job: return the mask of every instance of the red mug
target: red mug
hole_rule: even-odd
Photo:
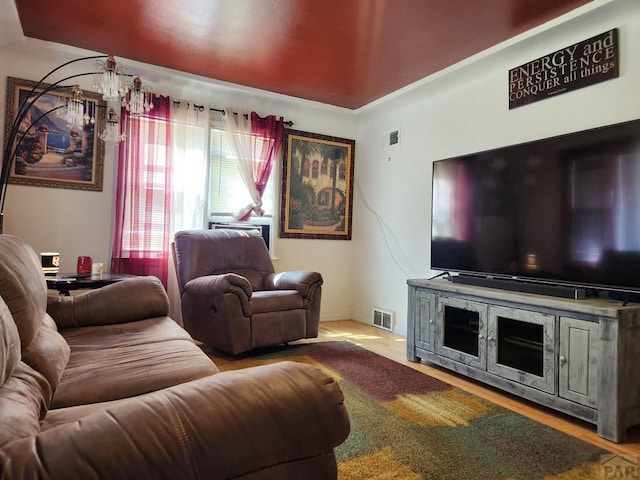
[[[79,256],[77,260],[77,277],[86,277],[91,276],[92,270],[92,258],[89,256]]]

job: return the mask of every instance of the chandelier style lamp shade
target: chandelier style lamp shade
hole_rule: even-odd
[[[35,84],[19,101],[13,121],[7,128],[0,172],[0,235],[3,231],[4,209],[7,187],[16,156],[24,146],[22,141],[30,135],[39,121],[54,111],[65,120],[72,129],[96,122],[94,108],[103,106],[82,100],[82,91],[78,84],[72,87],[64,83],[76,78],[90,75],[94,76],[93,88],[100,94],[105,102],[118,102],[137,115],[150,111],[153,107],[151,89],[136,75],[130,83],[126,80],[132,76],[125,73],[125,69],[118,65],[112,55],[98,55],[78,58],[62,64],[50,71]],[[30,117],[32,108],[42,96],[55,91],[59,96],[61,92],[70,91],[65,105],[55,107],[40,114],[35,120]],[[110,108],[107,113],[106,126],[102,132],[98,132],[97,136],[106,143],[118,143],[126,137],[120,133],[119,118],[114,108]],[[49,79],[69,65],[86,60],[95,60],[95,71],[69,75],[54,82]],[[24,123],[28,123],[26,129]]]
[[[127,94],[128,87],[125,83],[124,78],[126,75],[123,68],[118,66],[113,55],[109,55],[107,59],[103,61],[99,59],[96,63],[96,68],[93,87],[102,95],[105,101],[118,101]]]
[[[75,126],[82,127],[85,123],[85,114],[84,103],[82,99],[82,92],[79,86],[77,84],[73,89],[71,96],[67,101],[66,106],[66,110],[63,115],[69,126]]]
[[[125,93],[122,103],[125,108],[134,116],[141,115],[148,112],[154,108],[151,89],[148,84],[144,84],[139,76],[134,76],[132,82],[127,88],[128,92]]]
[[[99,133],[100,139],[106,144],[116,144],[122,141],[126,138],[126,134],[121,134],[120,130],[119,117],[115,111],[114,107],[110,107],[108,111],[106,121],[106,125],[103,131]]]

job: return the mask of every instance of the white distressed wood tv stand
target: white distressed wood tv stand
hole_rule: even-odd
[[[615,442],[624,442],[628,426],[640,423],[640,306],[603,298],[592,298],[576,300],[453,283],[444,280],[409,279],[408,287],[407,357],[409,361],[433,363],[527,399],[595,424],[599,435]]]

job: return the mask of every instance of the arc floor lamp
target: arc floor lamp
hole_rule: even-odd
[[[151,88],[137,76],[130,75],[117,63],[112,55],[97,55],[78,58],[62,64],[50,71],[36,83],[26,94],[20,96],[13,121],[7,124],[0,174],[0,234],[3,233],[4,219],[4,208],[7,195],[7,187],[16,162],[29,155],[38,141],[25,142],[36,134],[39,122],[54,112],[65,119],[69,128],[82,127],[90,122],[94,123],[96,112],[83,101],[79,85],[63,85],[74,79],[90,75],[94,76],[93,88],[100,94],[105,102],[118,102],[133,115],[139,115],[153,109]],[[117,143],[125,139],[120,130],[119,117],[114,107],[109,105],[104,129],[97,136],[106,143]],[[54,92],[58,95],[62,93],[66,98],[66,103],[43,112],[38,111],[36,119],[32,118],[32,108],[43,95]],[[94,59],[95,65],[94,71],[69,75],[55,81],[51,81],[70,64]]]

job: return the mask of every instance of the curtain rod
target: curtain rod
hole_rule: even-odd
[[[209,110],[221,113],[223,115],[225,115],[225,111],[223,109],[219,109],[211,107]],[[294,122],[292,121],[284,121],[283,123],[288,126],[293,126]],[[204,106],[198,106],[194,105],[194,108],[198,107],[199,109],[200,107],[204,108]],[[248,118],[248,114],[244,114],[244,118]],[[233,112],[234,116],[239,114],[237,112]]]
[[[204,111],[205,106],[203,105],[199,105],[193,104],[194,111],[195,110],[199,110],[200,112]],[[208,110],[220,113],[225,116],[225,112],[224,109],[218,109],[212,107]],[[294,121],[284,121],[283,124],[290,127],[294,125]],[[173,101],[174,106],[179,106],[181,102],[179,100],[177,101]],[[248,114],[244,114],[244,118],[248,118]],[[237,112],[233,112],[234,116],[239,114]],[[187,103],[187,108],[189,108],[189,103]]]

